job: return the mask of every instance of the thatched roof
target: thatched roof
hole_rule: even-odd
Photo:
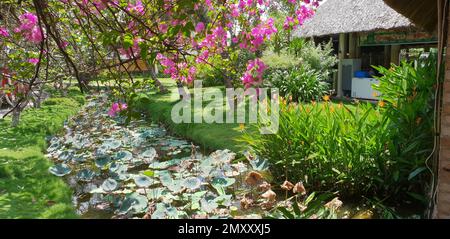
[[[383,1],[398,12],[407,17],[415,24],[431,32],[436,30],[438,17],[437,18],[438,10],[437,0],[385,0]]]
[[[294,36],[301,37],[306,37],[330,35],[342,33],[361,32],[366,32],[378,30],[383,30],[414,27],[410,20],[400,14],[385,4],[383,0],[328,0],[318,7],[316,14],[294,33]]]

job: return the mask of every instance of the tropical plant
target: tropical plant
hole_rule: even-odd
[[[337,56],[333,52],[333,47],[331,39],[328,43],[320,43],[316,45],[313,41],[309,41],[302,39],[294,39],[290,44],[288,50],[289,52],[300,59],[300,64],[308,65],[312,69],[321,74],[321,78],[324,80],[329,80],[332,73],[336,71],[335,67],[338,62]]]
[[[279,183],[286,179],[293,181],[303,180],[306,187],[316,191],[326,190],[339,191],[343,194],[359,194],[377,190],[381,183],[376,179],[383,176],[385,170],[389,167],[388,160],[385,154],[384,145],[379,142],[384,140],[386,125],[380,118],[376,109],[370,104],[362,104],[352,107],[341,104],[337,105],[329,102],[319,104],[314,102],[310,105],[298,105],[282,101],[281,108],[278,133],[270,135],[250,134],[245,135],[243,139],[257,155],[268,159],[271,164],[270,168],[275,180]]]
[[[434,116],[434,106],[436,86],[437,67],[436,54],[431,54],[429,57],[421,60],[416,68],[410,63],[402,62],[400,66],[392,65],[390,69],[382,67],[375,67],[383,76],[378,78],[380,84],[374,87],[381,92],[380,96],[383,107],[383,115],[388,123],[389,140],[386,144],[386,149],[389,150],[391,159],[391,169],[386,176],[391,179],[389,184],[385,186],[394,189],[394,194],[401,190],[407,191],[410,196],[425,202],[424,191],[424,186],[426,181],[429,177],[426,161],[432,152],[433,148]]]
[[[329,84],[323,81],[322,74],[312,69],[307,65],[302,65],[285,70],[279,69],[274,71],[268,75],[268,86],[274,88],[278,88],[282,96],[287,98],[291,98],[296,101],[302,102],[314,100],[320,100],[323,96],[328,94]]]

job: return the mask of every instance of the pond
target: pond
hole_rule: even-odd
[[[126,125],[123,117],[110,118],[107,113],[109,106],[108,95],[102,94],[88,100],[88,102],[79,114],[66,122],[64,135],[49,138],[48,157],[55,161],[55,165],[49,169],[50,173],[64,178],[73,190],[73,202],[81,218],[228,218],[242,214],[240,207],[240,196],[250,189],[243,182],[246,174],[253,170],[264,170],[266,163],[261,159],[249,160],[236,158],[236,154],[228,150],[209,152],[183,139],[171,136],[164,127],[141,120],[133,120]],[[261,217],[254,214],[249,214],[244,217]]]

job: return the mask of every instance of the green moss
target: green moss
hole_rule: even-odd
[[[48,173],[48,168],[53,164],[44,155],[46,144],[45,137],[58,132],[62,129],[65,120],[71,115],[75,114],[80,108],[81,104],[74,96],[84,101],[84,97],[78,92],[67,98],[51,98],[44,102],[42,107],[38,109],[28,109],[23,112],[19,126],[15,128],[10,128],[10,117],[0,121],[0,218],[72,218],[76,217],[71,200],[72,191],[63,180]]]

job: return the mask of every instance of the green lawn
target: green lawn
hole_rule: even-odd
[[[47,169],[53,164],[43,155],[46,148],[46,136],[54,134],[61,130],[66,119],[77,112],[83,103],[83,98],[78,91],[72,90],[66,98],[49,98],[40,109],[28,109],[23,113],[20,125],[15,128],[10,128],[10,117],[0,121],[0,218],[75,218],[76,216],[71,200],[72,193],[68,185],[61,179],[50,174]]]
[[[159,80],[173,93],[166,94],[150,93],[148,99],[139,101],[139,107],[148,113],[148,115],[153,121],[162,123],[168,127],[174,134],[191,140],[205,148],[214,150],[217,149],[229,149],[238,152],[247,147],[237,140],[241,137],[243,133],[240,127],[240,124],[235,123],[231,124],[225,124],[214,123],[210,124],[206,123],[199,124],[193,123],[187,123],[177,124],[172,121],[171,116],[171,112],[173,107],[179,100],[176,86],[173,80],[164,78]],[[214,89],[223,91],[225,87],[204,87],[203,92],[210,92]],[[245,126],[244,131],[251,131],[247,133],[258,133],[256,132],[252,132],[252,127],[246,123]],[[354,106],[348,103],[344,103],[350,108],[354,110]],[[192,108],[193,115],[195,113],[194,108]],[[194,89],[189,89],[192,94]],[[208,101],[204,104],[207,105]],[[224,108],[227,109],[226,105]]]

